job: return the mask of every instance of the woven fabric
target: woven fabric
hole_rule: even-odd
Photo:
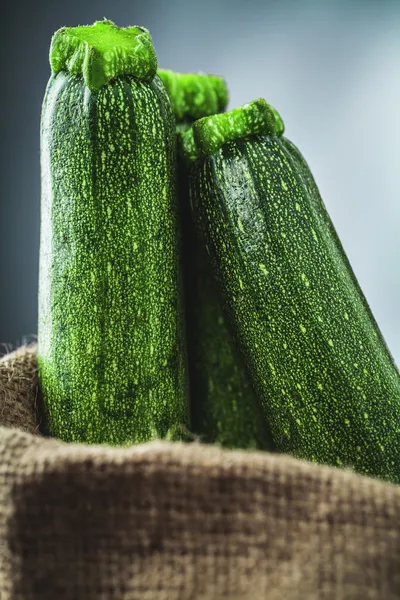
[[[0,367],[0,600],[262,600],[351,600],[400,599],[400,487],[336,469],[315,465],[285,456],[257,452],[229,451],[206,445],[158,442],[126,448],[68,444],[37,435],[37,405],[36,353],[34,345],[3,357]]]

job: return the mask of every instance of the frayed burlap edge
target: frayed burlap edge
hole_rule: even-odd
[[[33,343],[6,354],[0,358],[0,425],[7,427],[15,427],[21,430],[35,435],[39,435],[37,403],[38,397],[37,364],[36,358],[37,344]]]

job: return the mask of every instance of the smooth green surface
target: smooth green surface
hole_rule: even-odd
[[[114,78],[123,75],[132,75],[141,80],[151,81],[156,73],[157,67],[157,59],[150,35],[146,29],[139,27],[118,28],[114,23],[108,20],[94,22],[93,26],[84,26],[72,28],[62,28],[55,33],[51,41],[50,56],[50,62],[53,73],[57,73],[63,70],[76,75],[82,75],[87,86],[93,91],[97,90]]]
[[[226,144],[214,154],[194,163],[191,173],[191,196],[199,223],[206,237],[214,269],[228,305],[231,322],[263,406],[264,415],[271,427],[273,438],[278,450],[312,461],[350,468],[361,473],[400,483],[400,376],[347,260],[305,161],[284,138],[263,135]]]
[[[166,88],[172,104],[176,120],[178,122],[195,120],[225,110],[228,102],[228,90],[225,82],[222,77],[200,73],[178,73],[170,70],[162,69],[158,69],[158,73]]]
[[[129,444],[159,437],[179,437],[188,424],[186,353],[178,251],[179,239],[177,198],[175,192],[175,124],[165,89],[157,76],[152,83],[144,83],[130,76],[120,77],[94,94],[84,84],[81,77],[61,72],[51,77],[44,100],[41,129],[42,188],[39,299],[38,361],[48,432],[54,437],[73,442]]]
[[[240,139],[247,136],[260,134],[267,135],[280,135],[283,131],[283,122],[276,110],[271,107],[262,97],[256,100],[225,113],[217,114],[200,119],[193,124],[193,136],[194,142],[199,154],[208,155],[212,155],[221,147],[228,142]]]

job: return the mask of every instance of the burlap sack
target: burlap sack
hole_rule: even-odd
[[[67,444],[38,436],[36,410],[37,402],[36,347],[29,346],[2,357],[0,369],[0,600],[114,600],[325,599],[400,599],[400,488],[344,471],[314,465],[283,456],[252,452],[226,451],[210,446],[157,442],[125,449]]]

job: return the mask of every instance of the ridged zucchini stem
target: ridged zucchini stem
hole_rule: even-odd
[[[172,104],[176,120],[178,122],[190,120],[195,120],[225,110],[228,102],[228,91],[226,83],[222,77],[200,73],[179,73],[165,69],[158,69],[158,74],[166,88]]]
[[[207,155],[213,155],[222,146],[226,143],[240,139],[250,135],[262,135],[279,136],[283,133],[284,127],[283,122],[278,112],[267,103],[262,97],[256,100],[234,109],[228,112],[214,115],[200,119],[193,124],[193,138],[198,154]]]
[[[141,27],[118,28],[111,20],[96,21],[92,26],[83,26],[71,28],[61,28],[53,36],[50,49],[50,63],[53,74],[63,70],[76,75],[82,75],[86,85],[91,91],[96,91],[113,79],[122,75],[132,75],[141,81],[151,81],[155,76],[157,69],[157,58],[149,32]]]

